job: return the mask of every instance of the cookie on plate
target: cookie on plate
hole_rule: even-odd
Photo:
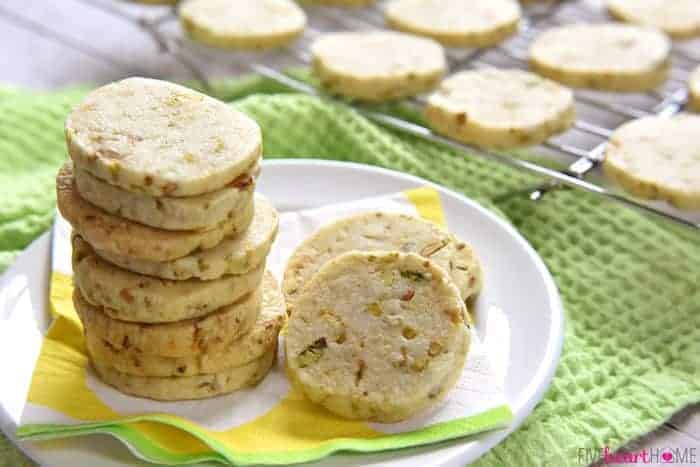
[[[65,124],[65,135],[69,154],[77,166],[99,178],[129,191],[157,196],[187,196],[198,195],[223,188],[248,170],[260,157],[262,145],[261,130],[253,120],[223,102],[179,85],[163,81],[141,78],[129,78],[99,88],[91,92],[69,115]]]
[[[147,323],[170,322],[199,317],[232,303],[255,291],[261,283],[265,266],[264,262],[249,272],[238,275],[226,275],[216,279],[205,281],[194,279],[178,281],[157,278],[136,273],[115,266],[99,257],[88,243],[75,233],[72,238],[74,283],[79,289],[83,298],[92,305],[103,307],[103,311],[112,318],[117,320]]]
[[[61,213],[77,232],[98,251],[148,261],[167,261],[182,257],[200,249],[212,248],[217,245],[226,237],[236,236],[246,231],[253,218],[254,207],[252,202],[234,217],[228,218],[213,228],[207,230],[187,231],[174,231],[155,228],[138,223],[110,214],[86,201],[78,193],[75,183],[73,164],[69,161],[60,170],[57,177],[57,204]]]
[[[74,169],[76,187],[81,197],[111,214],[150,226],[168,230],[195,230],[211,228],[224,221],[230,216],[235,216],[244,211],[248,204],[252,203],[256,177],[260,166],[256,163],[249,171],[241,175],[221,189],[206,194],[184,197],[154,197],[147,194],[127,191],[95,177],[85,170]]]
[[[446,69],[446,61],[443,48],[433,40],[396,32],[347,32],[326,34],[315,40],[311,47],[314,72],[319,78],[323,87],[331,92],[355,99],[378,102],[401,98],[422,93],[434,87],[442,77]]]
[[[605,174],[619,183],[624,189],[637,196],[644,198],[665,200],[677,207],[685,209],[700,209],[700,124],[700,116],[685,114],[670,118],[658,117],[646,117],[624,124],[614,132],[607,145],[603,167]]]
[[[529,62],[531,69],[542,75],[573,87],[629,92],[642,91],[653,89],[664,83],[669,73],[671,41],[664,34],[653,29],[621,24],[576,24],[553,28],[545,31],[536,38],[530,47]]]
[[[565,131],[571,127],[575,118],[575,104],[573,94],[570,90],[550,80],[525,71],[500,69],[484,69],[460,72],[443,81],[435,92],[429,97],[425,112],[429,124],[437,131],[461,142],[489,148],[509,148],[539,144],[555,134]]]
[[[394,422],[404,420],[438,403],[447,393],[457,379],[453,375],[462,371],[468,346],[469,333],[465,321],[466,309],[458,291],[443,269],[424,257],[411,253],[385,252],[348,252],[326,263],[304,289],[290,318],[285,338],[287,365],[291,377],[309,399],[346,418],[386,422]]]
[[[691,110],[695,111],[700,112],[700,66],[694,70],[689,79],[688,88],[689,88],[688,105]]]
[[[97,254],[108,261],[121,267],[141,274],[174,280],[184,280],[194,278],[205,280],[215,279],[228,274],[245,274],[263,263],[267,256],[277,233],[278,225],[278,214],[270,202],[262,195],[256,193],[252,221],[247,229],[239,236],[225,239],[212,248],[197,251],[170,261],[150,261],[95,248]]]
[[[480,291],[482,283],[482,272],[477,258],[471,247],[435,224],[416,217],[400,214],[376,212],[370,212],[344,218],[322,228],[306,239],[294,252],[288,261],[283,280],[283,288],[289,312],[302,292],[303,287],[326,262],[342,254],[353,250],[364,251],[401,251],[405,253],[416,253],[430,259],[447,272],[459,290],[464,301],[476,296]]]
[[[262,49],[282,46],[292,41],[302,34],[306,24],[306,14],[293,0],[186,0],[179,10],[181,26],[193,40],[215,47],[237,49]]]
[[[171,401],[201,399],[213,397],[231,392],[258,384],[268,373],[275,361],[275,352],[271,352],[258,359],[238,367],[229,367],[216,373],[183,377],[159,377],[139,376],[122,373],[96,358],[91,358],[91,363],[100,379],[122,392],[133,396],[164,401]]]
[[[176,358],[145,354],[133,349],[118,349],[107,342],[88,333],[86,337],[86,344],[92,356],[120,372],[133,375],[166,377],[173,376],[191,376],[201,374],[219,373],[227,368],[242,366],[275,351],[279,333],[286,320],[284,301],[278,285],[269,271],[265,276],[262,288],[262,304],[259,316],[250,331],[230,344],[220,352],[208,352]]]
[[[700,9],[697,0],[607,0],[607,8],[610,14],[617,19],[626,22],[639,24],[660,29],[672,37],[678,39],[685,39],[700,35]]]
[[[172,357],[184,357],[205,352],[221,352],[231,343],[249,331],[252,327],[260,311],[261,299],[260,288],[237,302],[200,317],[168,323],[141,323],[116,320],[112,318],[99,307],[89,304],[76,289],[73,295],[73,303],[87,333],[105,341],[118,350],[134,350],[144,353]]]
[[[466,47],[486,47],[498,44],[517,31],[521,14],[519,4],[512,0],[391,0],[385,10],[385,18],[388,25],[395,29],[432,38],[447,46]]]

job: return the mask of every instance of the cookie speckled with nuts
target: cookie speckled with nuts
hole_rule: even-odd
[[[91,92],[69,115],[64,126],[68,151],[75,164],[97,177],[126,190],[157,196],[186,196],[197,195],[223,188],[249,169],[260,158],[262,143],[260,128],[253,120],[220,101],[179,85],[163,81],[141,78],[129,78],[99,88]]]
[[[384,101],[416,95],[432,89],[440,80],[446,70],[446,62],[443,48],[433,40],[396,32],[380,31],[382,32],[350,32],[334,33],[323,35],[312,44],[313,68],[322,85],[331,92],[357,99],[369,101]]]
[[[237,302],[223,307],[205,316],[168,323],[146,323],[130,322],[113,319],[100,307],[93,306],[83,298],[77,288],[73,295],[73,303],[87,333],[103,340],[119,350],[134,350],[144,353],[172,357],[184,357],[207,352],[220,352],[251,329],[260,311],[261,297],[260,289],[244,297]]]
[[[241,235],[225,239],[212,248],[197,251],[170,261],[154,261],[144,260],[95,248],[97,254],[114,264],[126,269],[143,274],[173,280],[183,280],[194,278],[205,280],[215,279],[228,274],[244,274],[255,268],[265,260],[276,236],[278,227],[278,214],[270,202],[263,196],[256,193],[252,221],[247,229]]]
[[[241,366],[227,368],[217,373],[184,377],[159,377],[139,376],[122,373],[96,358],[91,359],[92,365],[100,379],[122,392],[133,396],[164,401],[173,401],[209,398],[228,393],[258,384],[267,374],[275,362],[275,352],[271,352],[258,359]]]
[[[170,322],[199,317],[237,301],[246,295],[256,290],[262,282],[265,266],[264,262],[249,272],[238,275],[225,275],[220,278],[207,281],[195,279],[176,281],[138,274],[115,266],[99,257],[90,246],[79,236],[74,234],[72,240],[74,281],[85,300],[94,305],[102,307],[104,312],[116,320],[140,322],[147,323]]]
[[[498,44],[517,31],[521,14],[520,7],[515,0],[393,0],[386,6],[385,17],[388,25],[393,28],[410,33],[430,37],[448,46],[465,47],[486,47]]]
[[[90,334],[86,335],[86,345],[93,358],[101,361],[120,372],[133,375],[166,377],[173,376],[191,376],[201,374],[219,373],[227,368],[242,366],[260,358],[269,353],[274,353],[277,343],[279,333],[286,320],[284,301],[278,284],[268,271],[265,276],[262,288],[262,303],[260,313],[251,330],[219,352],[205,352],[194,355],[175,358],[146,354],[133,349],[119,349],[107,342]]]
[[[290,375],[308,398],[342,417],[380,422],[394,422],[406,419],[436,404],[445,396],[456,380],[455,374],[461,373],[468,346],[468,328],[465,322],[466,309],[458,291],[444,270],[428,259],[412,253],[386,252],[348,252],[326,263],[304,289],[290,318],[285,340],[287,364]]]
[[[683,114],[671,118],[657,117],[647,117],[624,124],[614,132],[607,145],[603,167],[605,174],[619,183],[629,192],[642,198],[661,199],[683,209],[700,209],[700,120],[700,115]]]
[[[435,224],[416,217],[403,214],[376,212],[370,212],[344,218],[322,228],[306,239],[294,252],[288,261],[283,280],[283,289],[290,312],[303,287],[326,262],[343,253],[354,250],[363,251],[389,251],[394,250],[406,253],[416,253],[430,259],[449,273],[465,301],[477,295],[482,285],[482,272],[477,258],[471,247]]]
[[[509,148],[539,144],[555,134],[565,131],[572,126],[575,118],[575,106],[573,94],[570,90],[550,80],[525,71],[517,70],[484,69],[457,73],[442,82],[438,90],[430,96],[425,110],[426,118],[435,130],[457,140],[478,146],[494,148]]]
[[[260,49],[282,46],[294,40],[303,32],[306,22],[306,14],[293,0],[189,0],[184,2],[179,11],[181,25],[192,39],[214,47],[229,48]]]
[[[212,248],[228,236],[234,236],[246,231],[253,217],[253,208],[252,203],[234,217],[228,218],[214,228],[206,230],[188,231],[173,231],[154,228],[116,216],[96,207],[79,196],[75,184],[72,162],[68,161],[60,170],[57,177],[57,204],[60,212],[78,233],[97,250],[131,258],[135,261],[139,260],[156,262],[172,260],[182,257],[200,249]]]
[[[171,197],[167,196],[157,197],[125,190],[95,177],[85,170],[74,169],[76,187],[81,197],[96,206],[114,215],[157,228],[169,230],[195,230],[211,228],[224,221],[231,216],[235,217],[244,212],[253,199],[253,193],[255,185],[255,178],[260,171],[257,161],[254,166],[221,189],[206,194],[184,197]]]
[[[671,41],[662,33],[653,29],[621,24],[575,24],[548,29],[535,39],[530,48],[529,63],[532,70],[551,79],[573,87],[632,92],[654,89],[666,80],[669,73]]]

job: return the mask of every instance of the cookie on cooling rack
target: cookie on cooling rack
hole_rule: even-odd
[[[480,265],[472,248],[435,224],[412,216],[379,212],[370,212],[344,218],[322,228],[306,239],[294,252],[287,263],[283,283],[283,290],[290,310],[305,285],[326,262],[342,254],[353,250],[362,251],[401,251],[405,253],[415,253],[430,259],[447,272],[459,290],[465,301],[476,296],[480,291],[482,284],[482,273]]]
[[[438,89],[429,97],[425,112],[429,124],[438,132],[462,142],[482,147],[507,148],[537,144],[571,127],[575,117],[575,108],[573,94],[570,90],[548,79],[520,70],[483,69],[458,73],[444,80]]]
[[[194,40],[213,47],[240,49],[261,49],[278,47],[289,43],[302,34],[306,24],[306,14],[293,0],[186,0],[179,10],[180,22],[186,33]]]
[[[347,32],[326,34],[315,40],[311,47],[313,58],[313,69],[324,87],[331,92],[352,98],[374,102],[391,100],[420,94],[433,88],[442,77],[446,69],[446,60],[442,46],[433,40],[397,32],[378,31],[374,32]]]
[[[193,278],[205,280],[215,279],[227,274],[243,274],[251,271],[264,262],[277,235],[278,223],[278,214],[274,207],[264,196],[256,193],[252,220],[246,230],[239,235],[226,238],[211,248],[197,250],[171,260],[155,261],[136,257],[97,247],[91,242],[97,254],[112,263],[134,272],[165,279],[182,280]]]
[[[246,231],[252,220],[254,211],[253,203],[249,203],[242,212],[221,222],[212,228],[205,230],[177,231],[159,229],[128,220],[106,212],[83,199],[76,189],[72,162],[68,161],[60,170],[57,179],[57,204],[61,213],[77,232],[98,251],[131,258],[135,261],[152,261],[156,262],[173,260],[189,254],[196,250],[210,248],[220,243],[224,238],[237,235]]]
[[[262,288],[262,303],[260,313],[250,331],[218,352],[206,351],[202,353],[178,357],[167,357],[143,353],[133,349],[117,349],[108,342],[89,332],[86,336],[86,344],[91,356],[95,359],[103,362],[119,372],[133,375],[162,377],[183,376],[218,373],[232,367],[240,367],[275,352],[279,333],[286,320],[286,312],[283,298],[276,281],[268,271],[265,276]]]
[[[179,85],[163,81],[141,78],[130,78],[101,87],[90,93],[68,116],[65,126],[66,140],[69,154],[79,168],[122,189],[157,196],[185,196],[198,195],[220,189],[251,169],[260,158],[262,145],[261,129],[253,120],[220,101]]]
[[[513,0],[393,0],[386,5],[385,16],[387,24],[392,28],[411,33],[430,37],[448,46],[471,47],[486,47],[496,45],[517,31],[521,13],[518,3]]]
[[[235,275],[225,275],[217,279],[203,281],[195,279],[174,281],[139,274],[115,266],[99,257],[88,243],[77,235],[73,235],[72,241],[73,249],[72,263],[75,283],[85,300],[94,305],[103,307],[106,314],[117,320],[149,323],[170,322],[193,318],[207,314],[221,307],[235,302],[256,290],[261,283],[265,267],[264,262],[247,273]]]
[[[700,130],[700,116],[687,114],[683,114],[672,118],[654,117],[646,117],[625,124],[615,131],[607,146],[603,168],[607,175],[622,185],[626,191],[643,198],[665,200],[680,208],[691,209],[700,209]]]
[[[404,420],[439,402],[454,385],[461,375],[469,344],[468,329],[464,322],[466,310],[458,291],[444,270],[425,258],[411,253],[385,252],[348,252],[326,263],[304,289],[290,318],[285,339],[287,364],[290,377],[311,400],[346,418],[388,422]]]
[[[654,89],[666,80],[669,73],[671,41],[662,33],[652,29],[635,26],[616,24],[576,24],[549,29],[542,33],[535,39],[530,48],[529,62],[531,69],[542,75],[573,87],[590,88],[604,90],[633,92]]]
[[[688,86],[689,90],[688,103],[689,108],[697,112],[700,112],[700,66],[694,70],[689,79]]]
[[[695,0],[607,0],[607,8],[611,16],[622,21],[653,27],[664,31],[673,38],[682,39],[694,37],[700,35],[700,4]]]

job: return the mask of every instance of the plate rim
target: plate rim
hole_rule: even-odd
[[[554,279],[541,257],[534,248],[516,228],[505,219],[472,199],[441,185],[414,175],[377,166],[354,162],[320,159],[298,158],[284,158],[282,159],[266,159],[262,162],[263,167],[278,166],[323,167],[337,169],[349,169],[362,172],[372,172],[424,186],[430,186],[439,192],[473,208],[507,231],[525,251],[544,280],[548,300],[551,305],[550,339],[546,346],[545,357],[538,367],[532,379],[533,382],[539,382],[532,392],[524,395],[518,411],[514,411],[514,419],[507,429],[485,437],[476,452],[476,456],[472,460],[477,459],[505,440],[508,436],[519,428],[541,400],[550,386],[558,367],[564,342],[564,332],[565,320],[563,304]],[[32,256],[40,243],[50,241],[52,229],[48,230],[34,240],[17,256],[13,262],[0,277],[0,289],[4,288],[12,277],[17,274],[17,266],[24,257]],[[0,400],[0,426],[5,436],[20,450],[32,460],[37,460],[28,443],[20,442],[16,437],[13,428],[17,428]],[[463,453],[444,461],[466,460]],[[46,265],[50,268],[50,244],[49,255],[46,259]],[[10,428],[11,432],[5,429]]]

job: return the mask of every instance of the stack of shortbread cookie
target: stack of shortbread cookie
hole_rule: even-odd
[[[173,83],[134,77],[102,87],[90,94],[68,117],[65,132],[70,159],[57,175],[58,208],[73,227],[74,305],[84,325],[87,349],[97,374],[107,383],[128,394],[162,400],[196,399],[215,396],[257,383],[267,374],[275,359],[277,336],[286,316],[283,298],[274,279],[265,270],[266,258],[277,232],[278,216],[272,204],[253,192],[261,155],[261,131],[255,122],[221,102]]]

